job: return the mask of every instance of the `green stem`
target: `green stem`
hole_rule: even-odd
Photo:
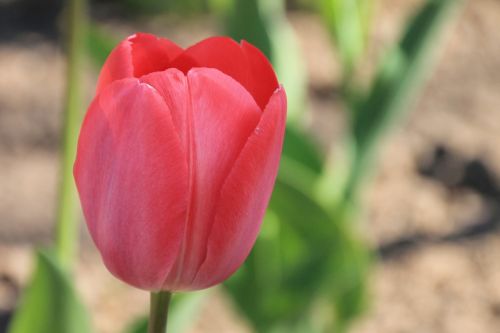
[[[66,95],[61,163],[61,171],[62,177],[59,190],[59,202],[56,232],[56,251],[61,264],[65,269],[70,269],[76,253],[78,232],[78,209],[72,171],[75,157],[79,126],[81,121],[82,94],[81,89],[84,48],[86,15],[86,0],[68,0],[66,9],[67,21],[67,52]]]
[[[167,333],[167,327],[168,309],[172,294],[166,291],[161,291],[157,293],[151,291],[150,300],[150,313],[148,329],[148,333]]]

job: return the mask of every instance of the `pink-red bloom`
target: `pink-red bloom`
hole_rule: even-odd
[[[228,38],[221,37],[209,38],[184,50],[170,41],[147,34],[136,34],[123,41],[112,51],[101,72],[95,97],[87,112],[80,134],[74,174],[88,228],[106,266],[115,276],[136,287],[148,290],[195,290],[209,287],[226,279],[239,267],[248,255],[256,239],[277,173],[284,135],[286,108],[286,97],[269,62],[258,49],[244,41],[239,44]]]

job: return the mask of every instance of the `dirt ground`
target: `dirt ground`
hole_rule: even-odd
[[[406,121],[390,135],[381,154],[379,168],[367,193],[365,219],[362,229],[381,257],[372,277],[373,303],[369,312],[354,326],[353,333],[448,333],[473,333],[500,332],[500,189],[500,147],[500,0],[469,0],[455,22],[446,32],[438,58],[437,67]],[[20,40],[0,42],[0,194],[0,315],[4,316],[15,304],[18,297],[18,287],[26,284],[31,268],[33,247],[50,244],[54,218],[58,168],[58,145],[64,83],[64,62],[61,51],[54,42],[28,33]],[[300,39],[310,75],[310,128],[320,133],[319,140],[327,141],[342,132],[344,122],[339,104],[334,96],[321,94],[324,89],[335,89],[340,71],[327,34],[317,19],[309,14],[291,13],[290,17]],[[148,302],[146,293],[136,291],[117,281],[104,268],[86,232],[82,226],[82,253],[76,276],[79,289],[92,314],[97,332],[119,333],[128,321],[143,314]],[[248,324],[234,311],[229,298],[216,288],[206,299],[192,333],[219,333],[252,332]],[[371,58],[366,65],[368,69],[378,54],[398,36],[398,28],[420,0],[381,0],[372,35]],[[176,24],[166,28],[155,21],[131,26],[113,21],[105,23],[117,32],[132,32],[137,29],[162,33],[186,46],[215,32],[214,23],[208,20]],[[93,84],[96,75],[89,74],[89,85]]]

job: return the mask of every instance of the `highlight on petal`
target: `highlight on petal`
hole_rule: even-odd
[[[161,71],[169,67],[170,62],[184,51],[174,43],[167,39],[156,37],[155,35],[144,33],[137,33],[120,42],[118,46],[111,52],[104,65],[99,76],[97,88],[97,94],[107,85],[116,80],[133,77],[140,77],[146,74],[157,71]]]
[[[190,107],[191,109],[188,82],[186,75],[174,67],[167,70],[162,72],[155,72],[147,75],[140,78],[140,80],[154,87],[163,98],[165,102],[171,111],[171,116],[185,154],[187,155],[189,151],[189,139],[188,135],[190,130],[189,117],[191,114]]]
[[[175,67],[186,73],[192,68],[197,67],[202,67],[215,68],[230,76],[237,81],[248,90],[262,110],[264,109],[273,93],[278,87],[278,81],[270,63],[262,52],[248,43],[244,41],[240,44],[227,37],[213,37],[204,40],[188,48],[171,63],[169,67]]]
[[[176,259],[185,230],[184,220],[187,209],[188,177],[186,159],[175,131],[169,109],[160,95],[150,86],[135,79],[125,79],[109,84],[94,100],[88,111],[80,133],[77,157],[74,169],[74,174],[82,205],[89,229],[108,269],[118,278],[136,287],[149,290],[159,290]]]
[[[190,198],[187,216],[185,221],[186,229],[181,252],[174,268],[166,280],[164,287],[169,290],[188,290],[206,254],[208,233],[212,224],[216,204],[223,182],[260,119],[262,114],[261,110],[252,97],[239,83],[219,70],[208,68],[196,68],[188,72],[186,82],[181,77],[183,73],[176,69],[172,69],[159,73],[154,73],[144,77],[143,80],[157,89],[171,108],[173,120],[177,119],[177,130],[184,145],[184,150],[188,157]],[[184,92],[189,92],[189,100],[183,100]]]
[[[262,118],[256,127],[235,163],[224,184],[217,202],[215,217],[208,239],[206,257],[197,274],[196,278],[190,286],[194,289],[202,289],[212,286],[225,280],[241,265],[248,255],[256,239],[267,206],[271,195],[278,170],[284,135],[286,112],[286,96],[284,90],[281,88],[274,93],[264,111]]]

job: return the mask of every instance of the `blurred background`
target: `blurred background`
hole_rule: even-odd
[[[172,316],[179,326],[173,333],[314,332],[396,333],[403,332],[498,332],[500,328],[500,42],[500,0],[439,1],[413,0],[340,1],[276,0],[93,0],[77,14],[86,27],[77,43],[80,87],[72,88],[67,78],[68,39],[72,39],[67,4],[61,0],[0,0],[0,333],[6,332],[31,278],[35,263],[34,249],[54,244],[61,173],[60,156],[68,90],[79,89],[83,98],[78,110],[81,117],[92,97],[99,68],[114,44],[136,31],[153,32],[186,47],[208,36],[223,34],[253,42],[270,57],[289,96],[289,122],[280,177],[258,243],[244,267],[223,286],[182,298]],[[125,285],[108,274],[82,222],[79,249],[71,280],[88,313],[95,333],[140,332],[141,318],[148,312],[148,294]]]

